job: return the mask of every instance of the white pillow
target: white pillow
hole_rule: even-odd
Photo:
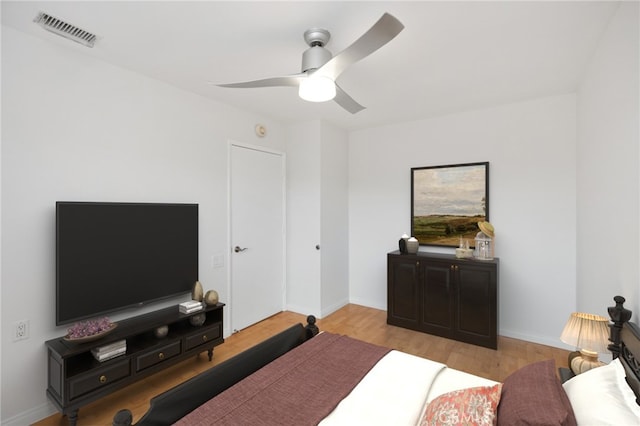
[[[635,401],[636,397],[632,390],[625,381],[625,372],[620,360],[616,359],[607,365],[590,370],[575,377],[565,382],[563,386],[571,403],[578,425],[635,425],[640,424],[640,407]]]

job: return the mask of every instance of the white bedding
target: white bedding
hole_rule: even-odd
[[[440,373],[432,385],[427,398],[426,403],[430,402],[437,397],[441,395],[452,391],[471,387],[484,386],[492,386],[498,383],[494,381],[478,376],[458,370],[446,367]]]
[[[346,398],[342,400],[335,410],[320,423],[321,426],[348,425],[379,425],[389,426],[416,425],[420,418],[426,403],[438,396],[449,391],[468,387],[492,385],[496,382],[449,368],[444,364],[397,351],[391,351],[379,361]]]

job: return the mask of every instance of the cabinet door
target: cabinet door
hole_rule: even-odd
[[[496,267],[492,264],[483,265],[477,264],[460,264],[455,266],[457,283],[456,308],[457,315],[456,322],[456,338],[468,342],[492,348],[497,348],[497,286]]]
[[[453,332],[454,307],[453,298],[453,266],[448,262],[426,261],[422,261],[423,288],[422,291],[422,305],[423,309],[420,326],[421,330],[445,337],[451,337]]]
[[[391,324],[415,329],[418,325],[419,313],[418,307],[420,298],[418,294],[419,282],[418,267],[419,263],[416,258],[404,258],[400,256],[388,257],[388,301],[387,322]]]

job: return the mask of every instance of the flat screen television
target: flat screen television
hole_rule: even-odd
[[[190,292],[198,278],[198,204],[78,202],[60,202],[56,202],[56,325],[66,324],[100,316],[119,310],[142,305]]]

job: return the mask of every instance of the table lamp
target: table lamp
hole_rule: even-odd
[[[570,316],[561,334],[560,338],[563,342],[576,347],[580,352],[572,352],[569,356],[569,365],[574,374],[579,374],[605,364],[598,360],[598,353],[606,353],[608,344],[609,332],[609,320],[601,316],[586,313],[574,312]]]

